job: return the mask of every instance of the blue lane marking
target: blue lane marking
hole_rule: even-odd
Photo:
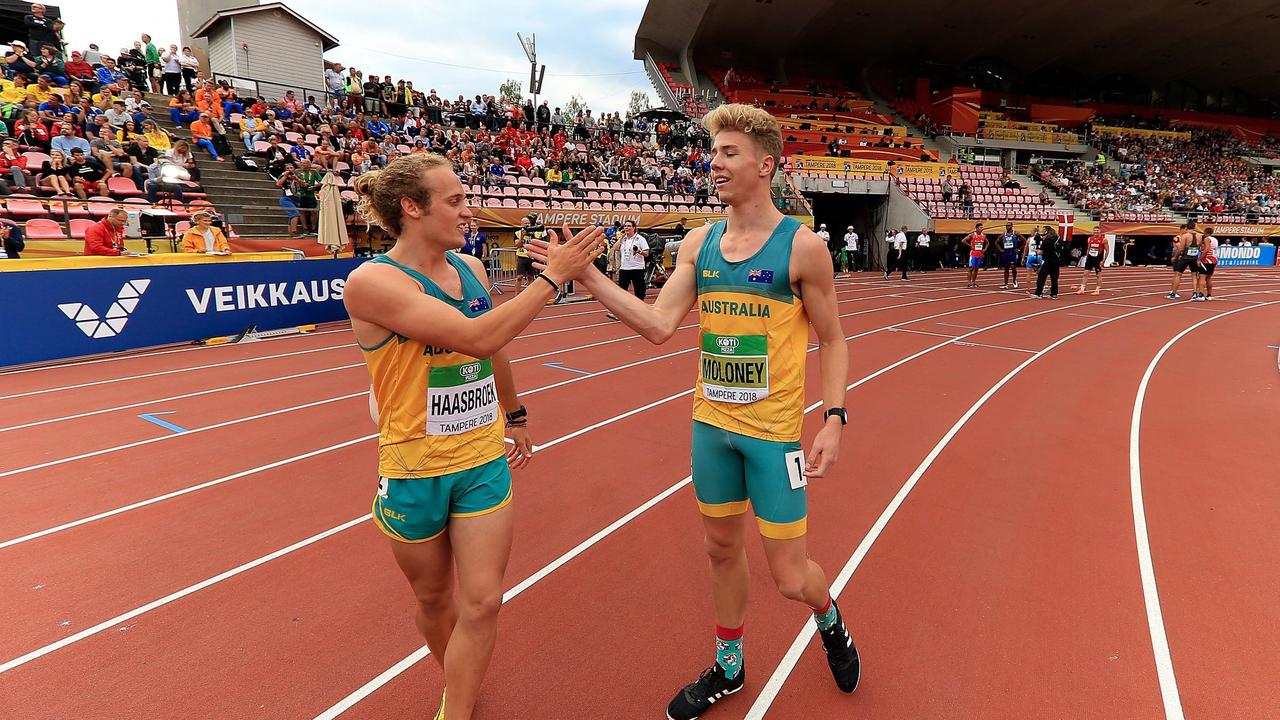
[[[137,415],[139,418],[152,423],[176,433],[184,433],[188,430],[154,416],[159,415],[172,414],[176,411],[163,411],[161,412],[145,413]]]
[[[561,362],[549,362],[543,364],[545,366],[583,375],[592,375],[596,373],[588,371],[566,367]]]

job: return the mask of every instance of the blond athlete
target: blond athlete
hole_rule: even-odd
[[[439,155],[417,154],[393,160],[384,170],[365,173],[355,183],[365,215],[399,239],[389,252],[357,268],[347,281],[344,300],[372,379],[371,409],[379,426],[379,488],[372,507],[375,524],[391,539],[392,552],[417,598],[416,624],[444,673],[448,693],[435,717],[441,720],[471,719],[478,691],[493,650],[504,575],[512,540],[511,467],[521,467],[532,457],[526,410],[520,405],[504,345],[527,325],[564,282],[580,272],[597,256],[602,232],[595,228],[550,245],[546,268],[527,289],[498,308],[492,307],[485,270],[479,259],[459,253],[471,218],[464,190],[449,161]],[[511,451],[505,450],[502,407],[513,442]],[[452,580],[456,568],[457,600]]]
[[[728,205],[728,219],[691,232],[683,243],[676,268],[652,307],[620,289],[592,267],[578,277],[617,317],[655,345],[667,341],[696,302],[700,311],[700,366],[693,409],[692,474],[710,559],[716,626],[716,658],[711,667],[672,698],[666,713],[671,720],[691,720],[745,684],[742,641],[749,587],[744,516],[751,506],[773,578],[782,595],[807,606],[814,614],[837,686],[850,693],[858,686],[859,657],[828,589],[823,570],[810,559],[806,551],[807,481],[825,477],[837,457],[845,412],[847,350],[837,314],[830,255],[820,237],[794,219],[780,214],[770,200],[770,181],[779,164],[782,142],[777,120],[762,110],[736,103],[718,108],[703,120],[714,137],[710,170],[721,200]],[[803,415],[806,354],[810,324],[818,336],[824,420],[806,458],[800,444]]]

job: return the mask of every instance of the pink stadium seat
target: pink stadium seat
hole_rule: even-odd
[[[25,234],[28,239],[67,239],[66,235],[62,229],[61,225],[56,221],[44,218],[28,220],[24,229]]]
[[[49,214],[48,210],[44,204],[38,200],[30,199],[20,199],[8,199],[5,204],[9,215],[15,218],[26,218],[45,217]]]
[[[117,197],[128,198],[141,196],[143,193],[138,190],[131,179],[120,176],[113,176],[107,180],[107,186],[110,193],[113,197]]]
[[[320,140],[319,136],[315,134],[306,134],[304,140],[305,144],[313,146],[319,144]]]
[[[284,135],[285,140],[289,143],[296,144],[304,142],[304,138],[302,134],[294,131],[287,131]]]
[[[180,236],[190,229],[191,225],[190,221],[183,220],[178,222],[174,224],[175,233]]]
[[[254,150],[255,153],[265,153],[270,147],[269,142],[263,140],[255,141]]]
[[[507,208],[515,208],[519,206],[517,202],[514,198],[508,197],[502,200],[502,207]]]
[[[84,239],[86,229],[96,223],[94,220],[80,218],[70,220],[70,235],[72,239]]]

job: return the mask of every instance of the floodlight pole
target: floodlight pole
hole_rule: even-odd
[[[543,80],[545,76],[545,64],[539,73],[536,54],[536,33],[531,35],[528,40],[524,39],[521,33],[517,32],[517,37],[531,65],[529,90],[533,96],[533,104],[536,110]]]

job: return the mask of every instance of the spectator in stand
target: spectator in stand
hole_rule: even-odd
[[[124,149],[126,156],[126,165],[131,167],[131,172],[125,175],[132,178],[139,190],[145,190],[145,181],[149,175],[149,168],[157,162],[162,153],[151,145],[147,135],[142,135]]]
[[[84,61],[83,54],[79,51],[71,51],[71,60],[64,64],[65,75],[71,83],[79,82],[82,87],[91,92],[96,91],[98,85],[96,73],[90,64]]]
[[[115,134],[110,127],[101,127],[96,138],[89,143],[87,152],[89,156],[97,158],[105,167],[128,178],[134,179],[135,184],[141,186],[141,176],[135,179],[135,175],[144,176],[146,172],[136,172],[130,163],[129,158],[122,143],[118,141]],[[67,148],[65,152],[70,153],[71,148]]]
[[[215,161],[223,161],[216,148],[214,141],[213,129],[210,123],[210,117],[208,113],[200,113],[198,117],[189,127],[193,140],[197,146],[209,152]]]
[[[99,46],[94,43],[90,43],[87,48],[84,54],[84,60],[96,69],[100,65],[102,64],[102,56],[99,50]]]
[[[96,69],[96,75],[100,93],[109,88],[113,90],[118,89],[120,83],[127,80],[126,76],[117,69],[114,59],[109,56],[103,55],[101,66]]]
[[[382,107],[382,86],[376,74],[370,74],[367,79],[363,84],[363,98],[364,102],[363,109],[365,113],[380,113],[384,111]]]
[[[35,60],[36,72],[42,75],[48,76],[53,83],[59,86],[64,86],[68,84],[67,72],[61,58],[56,54],[52,45],[45,44],[40,47],[39,54]]]
[[[178,57],[181,75],[186,87],[187,93],[194,93],[194,86],[199,66],[199,60],[191,51],[190,47],[183,46]]]
[[[66,155],[60,151],[51,150],[49,160],[44,161],[40,173],[43,181],[53,188],[56,195],[72,195],[72,189],[69,179],[71,173],[66,161]]]
[[[146,61],[141,42],[135,41],[132,48],[122,48],[117,60],[117,66],[126,76],[133,87],[144,88],[148,86],[146,70]]]
[[[346,94],[344,79],[342,73],[344,66],[340,63],[335,63],[330,67],[326,68],[324,72],[325,84],[326,90],[336,98],[339,104],[345,104]]]
[[[70,177],[74,179],[73,190],[80,199],[86,199],[90,193],[96,195],[108,195],[106,180],[109,176],[110,172],[98,159],[90,157],[80,148],[73,148],[70,155],[71,160],[68,165],[70,172]]]
[[[159,50],[153,42],[151,36],[147,33],[142,33],[140,39],[142,44],[147,78],[150,91],[157,94],[161,92],[161,86],[159,80],[161,73],[161,62]]]
[[[141,127],[143,135],[148,139],[150,146],[154,148],[159,152],[165,152],[172,148],[172,137],[158,125],[155,121],[147,120],[142,123]]]
[[[115,256],[136,257],[140,254],[127,251],[125,243],[124,228],[128,220],[128,212],[122,208],[111,208],[106,217],[86,229],[83,254],[87,256]]]
[[[149,202],[154,205],[159,202],[159,193],[165,193],[181,204],[185,201],[184,191],[188,188],[185,184],[190,178],[189,173],[179,165],[170,161],[168,155],[159,158],[147,168],[147,179],[144,185],[144,191]]]
[[[276,180],[276,185],[281,189],[282,193],[277,203],[284,209],[289,225],[289,232],[291,236],[298,237],[303,234],[300,229],[301,212],[297,203],[294,198],[294,183],[292,166],[286,166]]]
[[[19,152],[17,143],[12,139],[5,139],[0,147],[0,172],[6,171],[10,174],[13,186],[25,189],[35,188],[35,184],[27,168],[28,158]]]
[[[349,110],[362,110],[364,106],[363,101],[363,78],[360,71],[353,67],[349,71],[348,75],[343,78],[346,97],[344,105],[344,109]]]
[[[117,129],[123,127],[126,121],[133,119],[133,115],[126,110],[126,103],[122,100],[117,99],[112,102],[111,107],[103,114],[110,125]]]
[[[19,75],[33,75],[37,72],[35,63],[28,55],[27,45],[21,40],[15,40],[10,43],[11,49],[4,57],[6,77],[13,79]]]
[[[177,95],[180,88],[183,74],[182,69],[181,56],[177,44],[171,44],[167,50],[161,54],[162,72],[166,93],[170,95]]]
[[[185,123],[191,123],[200,118],[200,112],[188,101],[184,101],[178,107],[170,106],[170,119],[175,126],[180,128]]]
[[[63,123],[59,128],[58,137],[55,137],[49,144],[49,149],[61,152],[69,157],[73,150],[78,148],[83,152],[90,152],[90,143],[82,137],[76,137],[76,127],[68,123]]]
[[[185,231],[181,241],[181,252],[188,253],[229,254],[231,250],[229,242],[220,228],[212,226],[212,215],[205,211],[198,211],[191,216],[192,225]]]
[[[42,119],[46,121],[52,121],[63,118],[71,110],[63,103],[60,95],[55,93],[50,96],[48,101],[44,102],[39,105],[39,114]]]
[[[24,16],[23,21],[28,33],[28,40],[33,52],[39,53],[41,46],[48,45],[58,54],[62,54],[63,50],[58,32],[54,29],[54,20],[45,15],[46,8],[42,4],[31,4],[31,13]]]
[[[240,123],[240,135],[247,152],[251,153],[255,152],[255,146],[258,141],[263,139],[265,127],[263,122],[253,114],[252,110],[242,116]]]
[[[299,163],[297,169],[292,173],[294,197],[298,206],[302,213],[302,223],[304,232],[309,233],[314,232],[316,221],[317,195],[322,179],[320,172],[313,167],[309,159],[302,159]]]
[[[179,140],[174,143],[173,148],[163,155],[172,163],[185,169],[192,181],[198,182],[200,178],[199,168],[191,151],[190,144],[184,140]]]
[[[23,111],[22,117],[14,125],[14,136],[19,145],[25,148],[46,151],[50,148],[50,137],[48,129],[40,120],[36,110],[27,109]]]
[[[15,222],[8,220],[0,220],[0,259],[20,259],[20,253],[26,249],[22,230]]]

